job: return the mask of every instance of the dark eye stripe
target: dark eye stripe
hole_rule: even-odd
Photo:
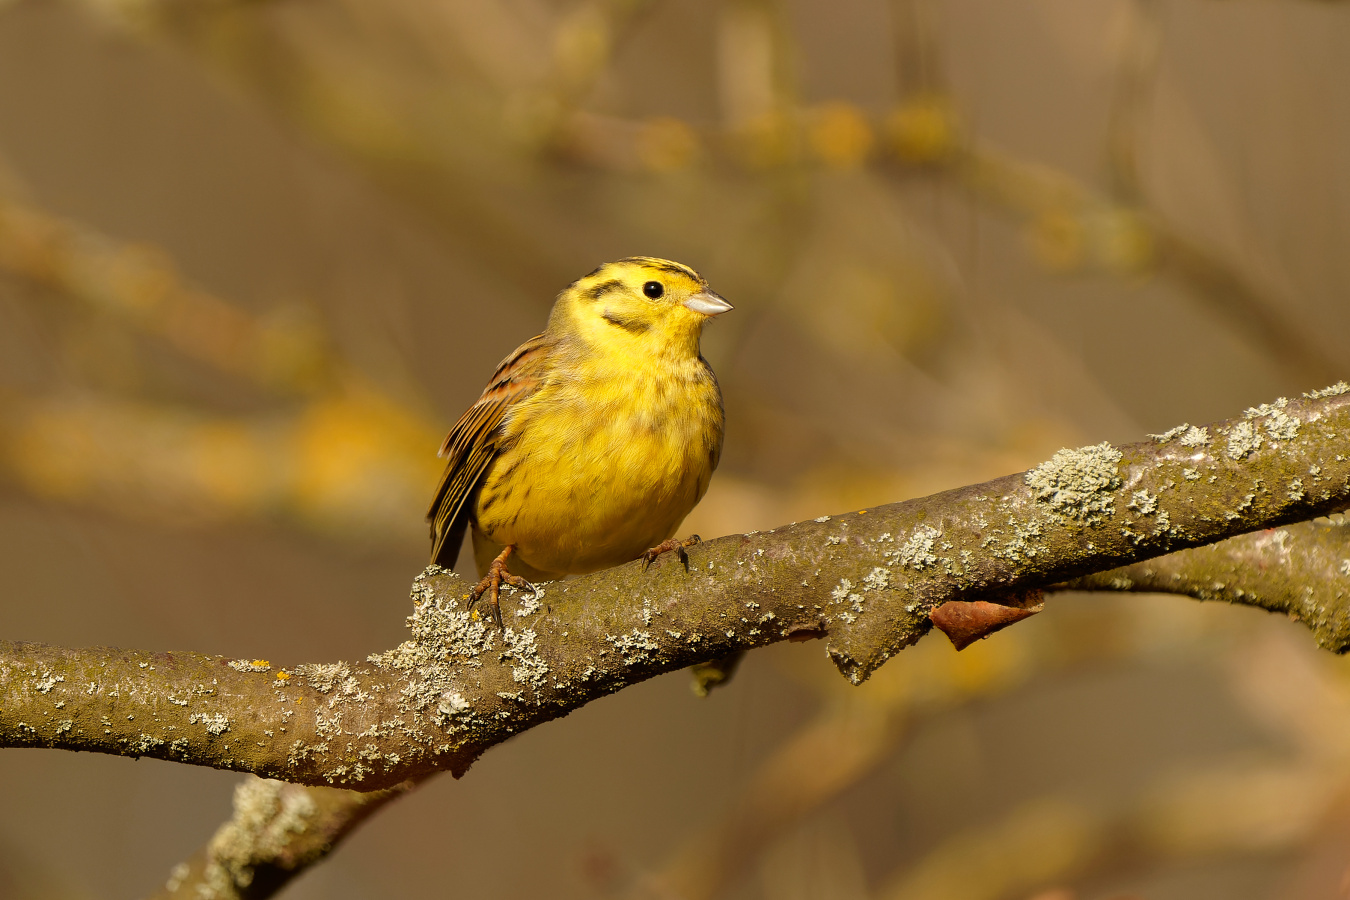
[[[646,323],[635,319],[625,319],[610,311],[606,311],[601,315],[606,321],[615,326],[634,334],[642,333],[648,330],[650,326]]]
[[[617,280],[609,280],[600,283],[592,288],[587,292],[587,296],[592,300],[599,300],[607,294],[614,291],[618,291],[623,289],[623,283]]]

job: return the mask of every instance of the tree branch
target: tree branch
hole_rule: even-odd
[[[249,776],[235,788],[232,816],[190,860],[175,867],[163,889],[152,900],[199,900],[203,897],[260,900],[271,897],[294,878],[331,853],[346,835],[377,810],[416,786],[411,780],[389,789],[360,793],[347,790],[287,784]]]
[[[1282,613],[1310,628],[1320,647],[1341,654],[1350,649],[1350,527],[1343,515],[1332,519],[1298,523],[1278,529],[1257,532],[1108,571],[1086,575],[1056,586],[1055,590],[1120,591],[1182,594],[1204,601],[1218,600]]]
[[[274,668],[266,661],[111,649],[70,650],[35,644],[0,643],[0,746],[56,747],[160,758],[249,772],[292,782],[375,790],[444,768],[461,775],[486,748],[633,683],[701,661],[783,640],[825,637],[827,653],[854,684],[929,630],[928,613],[942,603],[1040,587],[1199,545],[1328,513],[1350,503],[1350,388],[1341,384],[1292,402],[1281,400],[1204,428],[1182,426],[1144,443],[1065,450],[1032,471],[893,505],[712,541],[695,548],[688,572],[672,557],[645,571],[636,563],[548,587],[539,602],[520,598],[504,632],[462,610],[467,584],[455,574],[431,566],[413,582],[412,640],[361,662]],[[1350,641],[1350,614],[1334,606],[1338,594],[1319,599],[1326,610],[1311,619],[1324,645],[1341,649]]]

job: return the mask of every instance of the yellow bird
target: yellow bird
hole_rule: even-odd
[[[690,267],[653,257],[632,257],[603,265],[566,288],[555,301],[544,333],[523,344],[501,362],[478,401],[458,419],[438,452],[448,461],[430,508],[432,563],[453,567],[466,529],[470,527],[480,580],[469,597],[470,608],[487,592],[493,619],[500,625],[499,593],[502,582],[532,590],[525,576],[546,581],[610,567],[643,556],[649,563],[665,550],[683,550],[698,539],[671,541],[672,535],[705,492],[720,458],[724,427],[722,399],[716,377],[699,352],[703,324],[733,307]]]

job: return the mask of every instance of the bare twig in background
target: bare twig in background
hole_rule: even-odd
[[[1141,789],[1100,796],[1068,793],[1040,798],[1014,808],[996,822],[967,829],[940,843],[916,865],[901,867],[887,877],[877,895],[885,900],[1013,900],[1036,888],[1106,875],[1146,860],[1182,860],[1232,851],[1249,858],[1290,852],[1319,831],[1329,818],[1343,816],[1349,784],[1344,763],[1350,756],[1350,729],[1346,725],[1350,699],[1339,661],[1298,654],[1294,634],[1265,632],[1241,639],[1231,660],[1239,697],[1271,731],[1296,747],[1292,757],[1277,760],[1240,755],[1160,775]],[[1307,523],[1290,527],[1306,533]]]
[[[890,6],[895,34],[896,82],[901,97],[907,98],[948,94],[944,70],[940,63],[940,43],[936,33],[931,0],[891,0]]]
[[[287,516],[327,535],[404,539],[423,532],[420,519],[428,483],[434,483],[437,462],[430,453],[443,429],[426,411],[396,399],[358,374],[327,346],[312,323],[292,315],[258,316],[187,283],[158,248],[115,241],[98,231],[0,196],[0,267],[79,303],[88,311],[123,321],[188,357],[293,401],[280,409],[246,416],[91,392],[38,396],[0,395],[0,466],[35,495],[132,511],[207,520],[246,516]]]
[[[167,255],[155,247],[117,242],[89,228],[51,215],[30,205],[22,205],[0,194],[0,268],[22,275],[99,311],[129,322],[165,341],[176,350],[229,374],[241,376],[261,386],[289,393],[311,393],[332,387],[339,369],[313,325],[293,316],[264,321],[211,294],[186,284]]]
[[[1033,243],[1041,260],[1052,267],[1067,270],[1090,266],[1126,273],[1153,270],[1175,278],[1211,309],[1241,329],[1242,333],[1298,378],[1320,381],[1332,378],[1339,369],[1306,336],[1275,310],[1285,307],[1233,265],[1144,210],[1116,204],[1056,170],[1019,161],[989,146],[977,145],[950,155],[952,173],[977,195],[1027,219],[1032,225]]]
[[[458,101],[411,61],[422,56],[340,37],[345,26],[329,29],[328,41],[343,45],[343,53],[305,36],[298,24],[314,12],[275,16],[238,4],[193,8],[180,4],[113,6],[91,0],[95,8],[177,42],[222,68],[304,127],[344,148],[397,193],[454,229],[456,239],[513,276],[532,296],[547,297],[569,274],[556,247],[531,239],[521,216],[528,210],[511,183],[565,146],[568,161],[617,171],[680,171],[723,149],[731,162],[757,170],[808,164],[850,167],[888,159],[962,182],[978,199],[1008,209],[1028,223],[1037,257],[1053,270],[1093,269],[1130,276],[1151,270],[1175,279],[1269,354],[1299,382],[1322,383],[1339,376],[1338,368],[1312,338],[1281,315],[1284,297],[1150,212],[1138,172],[1139,129],[1161,43],[1156,8],[1142,0],[1130,22],[1107,143],[1111,189],[1104,194],[1051,169],[1013,158],[974,135],[962,134],[958,99],[946,94],[929,8],[917,0],[901,0],[894,10],[903,102],[879,123],[855,105],[839,101],[808,110],[795,101],[783,73],[786,35],[766,10],[753,3],[729,10],[730,22],[756,22],[767,56],[738,57],[735,81],[759,60],[769,67],[749,80],[765,84],[751,110],[717,127],[664,116],[653,119],[598,115],[579,102],[612,59],[618,33],[651,4],[626,0],[582,4],[555,24],[552,64],[571,75],[541,74],[540,86],[511,96],[515,130]],[[403,10],[389,13],[411,42],[425,45],[427,21]],[[386,78],[373,83],[351,65],[352,56],[382,59]],[[476,127],[448,130],[428,124],[443,121],[449,109]],[[284,82],[264,61],[279,52],[291,62]],[[225,44],[208,40],[213,26],[229,21],[233,41]],[[440,21],[447,44],[472,41]],[[484,164],[470,180],[463,167],[471,158]],[[872,153],[878,133],[886,136],[887,154]],[[479,146],[468,149],[457,136],[472,132]],[[538,219],[550,215],[541,204],[528,211]],[[531,48],[523,40],[513,50],[527,57]],[[243,53],[249,43],[268,50]],[[340,10],[324,15],[342,21]]]
[[[1327,772],[1308,769],[1303,759],[1290,763],[1241,764],[1219,763],[1207,769],[1171,774],[1133,797],[1089,798],[1073,795],[1042,797],[1017,806],[997,822],[960,831],[934,847],[918,864],[891,874],[876,895],[881,900],[1015,900],[1038,888],[1110,872],[1124,860],[1166,860],[1229,851],[1251,856],[1285,852],[1312,833],[1322,816],[1336,804],[1336,793],[1327,791]]]
[[[835,680],[810,682],[821,694],[823,709],[779,745],[745,782],[723,815],[697,828],[655,872],[639,880],[634,896],[676,896],[686,900],[704,900],[722,895],[751,869],[764,853],[790,830],[891,761],[925,720],[974,700],[1005,695],[1023,687],[1033,677],[1061,669],[1077,658],[1057,651],[1054,640],[1034,640],[1028,647],[1025,630],[983,644],[972,653],[954,654],[941,643],[924,641],[877,673],[863,692],[839,687]]]
[[[811,811],[871,771],[893,752],[911,712],[902,695],[888,694],[883,700],[852,698],[833,704],[781,745],[740,790],[732,810],[706,830],[693,835],[639,893],[693,900],[707,900],[717,896],[762,853],[769,843]]]
[[[1150,92],[1156,76],[1161,49],[1161,30],[1157,0],[1130,0],[1128,19],[1116,75],[1115,96],[1108,125],[1107,154],[1111,190],[1120,203],[1139,206],[1144,200],[1139,168],[1139,155]]]
[[[1163,223],[1154,223],[1153,232],[1159,267],[1165,272],[1172,274],[1210,308],[1238,327],[1247,338],[1267,352],[1292,374],[1318,382],[1332,377],[1345,368],[1328,357],[1305,330],[1279,311],[1291,307],[1283,298],[1275,296],[1196,239],[1182,234]]]

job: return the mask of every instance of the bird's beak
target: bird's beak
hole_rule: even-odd
[[[687,308],[708,317],[713,317],[732,310],[733,306],[718,294],[710,290],[705,290],[689,297],[684,303]]]

